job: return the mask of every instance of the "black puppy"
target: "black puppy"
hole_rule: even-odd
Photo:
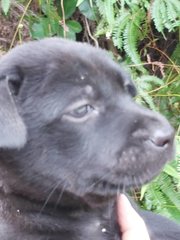
[[[14,49],[1,59],[0,64],[0,179],[1,186],[0,193],[0,240],[7,240],[109,240],[121,239],[116,220],[115,201],[117,192],[121,191],[125,188],[141,185],[154,177],[168,160],[172,158],[174,131],[165,118],[136,104],[132,99],[136,92],[134,86],[129,78],[120,67],[110,59],[105,51],[81,43],[55,38],[27,43]],[[147,224],[152,240],[180,240],[180,227],[174,223],[164,218],[148,212],[141,212],[143,217]]]

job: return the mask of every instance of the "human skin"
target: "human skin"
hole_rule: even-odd
[[[150,238],[145,224],[143,220],[137,213],[131,205],[129,201],[125,195],[124,194],[120,194],[122,195],[118,196],[117,204],[118,212],[118,221],[121,229],[122,235],[122,240],[150,240]]]

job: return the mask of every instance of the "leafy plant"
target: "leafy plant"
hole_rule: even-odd
[[[175,161],[168,165],[166,165],[162,173],[153,181],[149,184],[142,188],[141,205],[144,208],[161,214],[165,216],[175,220],[180,223],[180,193],[179,195],[180,187],[180,167],[179,169],[180,163],[180,139],[178,136],[177,139],[177,153]]]
[[[124,0],[119,2],[110,0],[95,0],[95,2],[99,12],[100,18],[96,31],[96,36],[98,37],[104,35],[108,38],[112,38],[114,44],[120,51],[124,51],[134,64],[139,65],[138,68],[143,73],[145,73],[145,69],[139,64],[142,64],[141,57],[139,53],[139,45],[141,41],[142,41],[150,35],[151,27],[151,21],[153,21],[158,32],[162,33],[166,28],[170,31],[175,31],[176,27],[180,26],[180,5],[177,0],[155,0],[151,2],[146,0],[142,1],[133,0],[135,1]]]
[[[140,77],[137,77],[135,81],[137,86],[138,94],[137,99],[136,97],[137,102],[148,105],[151,109],[156,111],[158,110],[152,98],[148,93],[148,92],[152,90],[154,86],[162,86],[163,84],[163,80],[155,76],[145,75],[144,75]]]
[[[79,22],[69,19],[72,15],[76,9],[77,0],[67,1],[61,1],[61,5],[60,3],[54,4],[54,0],[41,0],[39,7],[40,7],[42,13],[34,19],[35,23],[32,24],[31,31],[32,36],[34,39],[38,39],[46,37],[56,36],[67,37],[73,39],[77,38],[76,37],[76,33],[82,32],[82,28]]]
[[[122,60],[129,67],[129,71],[136,83],[138,91],[137,101],[150,107],[151,109],[162,112],[171,122],[177,130],[177,140],[180,132],[180,50],[180,45],[178,42],[178,27],[180,27],[180,5],[178,0],[155,0],[151,1],[145,0],[141,1],[135,0],[130,1],[128,0],[115,1],[105,0],[94,0],[99,14],[99,19],[95,34],[97,38],[104,36],[108,41],[111,40],[113,45],[118,49],[114,51],[115,56]],[[161,213],[180,222],[180,158],[180,144],[178,140],[177,147],[176,159],[166,166],[163,172],[151,183],[141,189],[143,200],[139,203],[146,209]],[[167,51],[168,45],[168,39],[171,38],[170,32],[177,32],[177,35],[173,35],[176,41],[170,51]]]
[[[180,4],[178,0],[154,0],[151,7],[152,17],[157,30],[162,33],[164,33],[163,32],[165,28],[171,31],[175,30],[176,27],[180,26]]]

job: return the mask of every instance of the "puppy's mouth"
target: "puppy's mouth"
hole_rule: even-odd
[[[111,177],[102,180],[95,179],[91,179],[91,183],[89,189],[85,192],[83,197],[86,202],[93,207],[97,207],[106,203],[111,199],[116,198],[117,194],[123,193],[130,190],[130,189],[137,188],[141,187],[144,184],[152,180],[159,172],[160,171],[155,171],[153,172],[148,170],[144,170],[143,174],[142,172],[136,175],[132,175],[124,174],[124,176],[121,172],[118,177],[117,174],[111,174]]]
[[[97,207],[101,206],[105,204],[110,200],[116,198],[116,196],[120,193],[125,192],[128,188],[124,185],[115,184],[110,182],[104,181],[103,181],[94,185],[93,189],[83,195],[83,198],[86,203],[92,207]]]
[[[124,184],[114,183],[108,181],[102,180],[104,181],[97,181],[97,183],[95,183],[92,189],[88,192],[84,194],[83,198],[86,203],[93,208],[100,207],[107,204],[107,202],[110,202],[110,200],[115,199],[118,194],[123,193],[130,188],[135,186],[137,187],[137,181],[135,181],[136,183],[132,184],[132,182],[128,187]]]
[[[144,184],[150,181],[158,175],[167,161],[173,157],[173,145],[164,143],[162,147],[159,146],[160,150],[153,151],[145,145],[148,144],[148,146],[153,143],[145,143],[141,147],[138,145],[134,145],[121,152],[117,154],[115,161],[111,161],[107,160],[107,165],[98,165],[92,169],[89,167],[82,173],[76,176],[76,183],[73,188],[73,193],[83,198],[90,206],[95,207],[102,205],[111,199],[116,198],[117,194],[125,192],[130,190],[134,188],[140,188]],[[115,163],[110,165],[109,163]]]

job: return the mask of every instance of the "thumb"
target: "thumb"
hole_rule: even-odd
[[[118,221],[121,229],[122,235],[122,240],[137,240],[135,239],[142,240],[150,240],[147,229],[143,220],[132,207],[129,201],[125,195],[121,194],[118,198],[117,200],[118,214]]]

